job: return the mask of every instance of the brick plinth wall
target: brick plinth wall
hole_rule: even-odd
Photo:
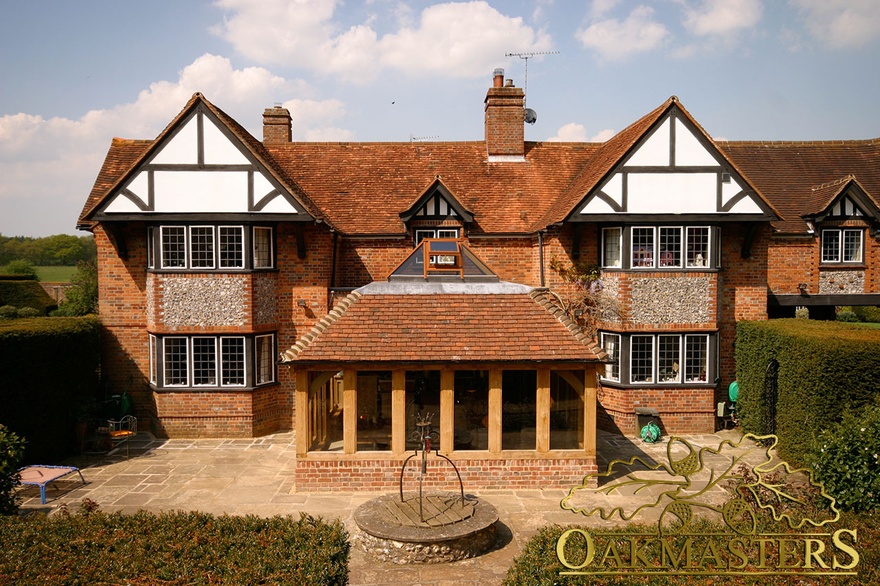
[[[259,389],[235,391],[154,391],[154,399],[157,411],[156,433],[161,436],[180,438],[234,437],[247,438],[291,430],[293,421],[293,393],[279,385]]]
[[[605,386],[600,393],[597,426],[602,429],[632,437],[637,435],[637,419],[635,413],[635,407],[645,407],[658,409],[658,422],[664,434],[693,434],[710,433],[715,431],[715,387],[703,388],[682,388],[648,389],[644,388],[628,389],[615,388]]]
[[[466,493],[481,490],[518,489],[568,489],[581,484],[586,475],[598,473],[598,468],[595,459],[573,458],[503,459],[455,459]],[[336,491],[383,492],[399,490],[400,472],[404,459],[305,459],[296,462],[296,491],[301,492],[332,492]],[[458,481],[452,467],[444,459],[430,456],[423,486],[429,490],[458,491]],[[404,491],[418,491],[418,466],[417,457],[409,461],[404,479]]]

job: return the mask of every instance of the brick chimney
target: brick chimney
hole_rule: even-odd
[[[292,142],[292,119],[289,110],[280,106],[280,104],[270,108],[265,109],[263,115],[263,140],[264,144],[274,143],[275,144]]]
[[[524,157],[524,89],[514,87],[512,80],[504,80],[504,69],[495,69],[494,74],[493,85],[488,91],[485,101],[485,136],[488,157]]]

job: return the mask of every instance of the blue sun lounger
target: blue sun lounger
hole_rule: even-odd
[[[38,486],[40,490],[41,503],[46,504],[46,485],[62,477],[75,472],[79,474],[80,478],[85,486],[85,481],[80,470],[76,467],[70,466],[36,465],[31,465],[19,469],[20,480],[20,484]]]

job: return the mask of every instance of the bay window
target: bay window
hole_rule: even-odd
[[[274,353],[274,334],[254,336],[164,336],[150,335],[149,341],[150,353],[150,382],[161,388],[176,387],[191,387],[220,388],[255,386],[275,382],[275,377],[273,357]]]
[[[708,226],[634,226],[629,228],[617,227],[602,228],[601,237],[601,263],[603,268],[664,269],[677,268],[691,269],[708,268],[712,266],[711,259],[713,235],[717,240],[717,229],[713,229]],[[624,266],[623,259],[627,259],[628,266]]]
[[[243,270],[248,268],[261,269],[273,268],[273,229],[268,227],[254,227],[252,231],[246,230],[244,226],[210,225],[177,226],[167,225],[156,228],[148,226],[147,237],[148,268],[152,268],[202,271],[209,270]]]
[[[611,382],[652,385],[685,384],[700,384],[709,382],[709,345],[712,334],[616,334],[602,332],[600,336],[602,345],[612,362],[606,365],[603,380]]]

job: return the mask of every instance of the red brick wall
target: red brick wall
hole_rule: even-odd
[[[555,458],[529,459],[504,458],[498,459],[455,459],[465,491],[509,489],[568,489],[580,485],[586,475],[598,473],[598,469],[594,459]],[[353,459],[331,460],[320,459],[316,460],[296,460],[296,491],[303,492],[352,491],[371,492],[385,492],[398,490],[403,459]],[[431,456],[423,485],[425,489],[457,491],[459,487],[455,472],[447,461]],[[409,462],[404,480],[404,491],[418,491],[418,467],[414,459]]]

